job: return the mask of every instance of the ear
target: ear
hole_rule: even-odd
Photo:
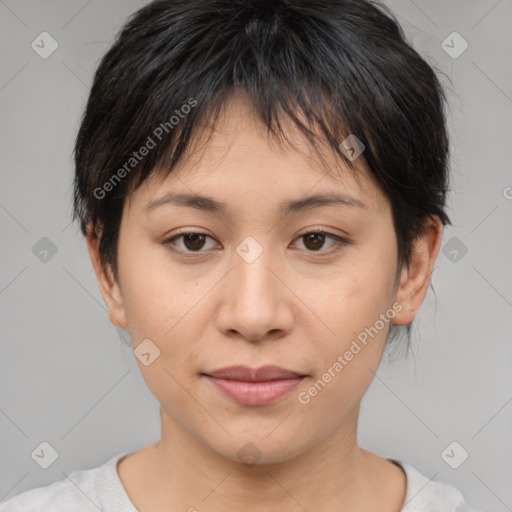
[[[402,309],[398,312],[392,320],[392,324],[407,324],[412,322],[414,318],[415,312],[420,306],[426,294],[437,255],[440,247],[443,228],[442,222],[437,215],[433,215],[425,221],[422,231],[414,240],[410,264],[402,269],[401,273],[400,284],[395,294],[395,301],[402,305]]]
[[[125,311],[120,287],[116,280],[110,265],[105,268],[100,260],[99,247],[99,238],[91,228],[86,236],[87,247],[95,272],[101,294],[108,310],[110,321],[118,327],[126,328],[127,326]]]

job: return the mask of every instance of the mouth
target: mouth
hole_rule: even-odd
[[[265,366],[255,369],[243,366],[231,366],[201,374],[219,391],[225,396],[241,405],[250,406],[261,406],[273,403],[291,392],[307,375],[275,366]]]

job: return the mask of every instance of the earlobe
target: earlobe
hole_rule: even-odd
[[[416,237],[411,255],[411,259],[410,264],[402,269],[400,283],[395,295],[395,301],[402,305],[401,311],[395,315],[392,323],[397,324],[408,324],[413,321],[415,312],[418,310],[425,297],[433,270],[435,261],[439,251],[442,235],[443,226],[441,221],[438,216],[431,216],[425,223],[421,234]]]
[[[127,328],[126,318],[121,291],[119,284],[116,280],[114,274],[110,265],[104,266],[101,261],[99,251],[99,237],[94,234],[90,229],[86,237],[87,247],[96,276],[101,294],[106,305],[111,322],[118,327],[123,328]]]

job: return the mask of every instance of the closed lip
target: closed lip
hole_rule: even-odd
[[[232,366],[226,367],[204,373],[204,375],[216,378],[222,379],[242,381],[253,382],[261,382],[284,379],[294,379],[307,376],[306,375],[274,365],[267,365],[257,368],[252,368],[241,365]]]

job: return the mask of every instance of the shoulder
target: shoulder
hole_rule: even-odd
[[[98,510],[116,510],[112,505],[123,501],[125,497],[124,492],[117,476],[116,466],[118,461],[125,453],[116,455],[100,466],[94,468],[82,470],[75,470],[62,480],[26,491],[0,504],[0,512],[52,512],[68,512],[72,510],[79,510],[83,512],[98,512]]]
[[[401,461],[394,460],[394,462],[401,466],[405,472],[407,477],[407,485],[405,501],[401,512],[479,512],[469,506],[460,490],[449,484],[435,481],[423,474],[411,465]]]

